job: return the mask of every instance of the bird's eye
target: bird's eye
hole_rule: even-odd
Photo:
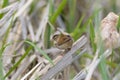
[[[68,35],[66,36],[69,38],[72,36]]]
[[[56,40],[57,39],[59,35],[55,35],[51,38],[54,40]]]

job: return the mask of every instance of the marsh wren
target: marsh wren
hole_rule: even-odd
[[[67,51],[71,49],[73,43],[73,39],[70,35],[70,34],[67,33],[60,30],[57,30],[59,31],[55,33],[52,38],[54,42],[54,45],[59,49],[67,50]]]

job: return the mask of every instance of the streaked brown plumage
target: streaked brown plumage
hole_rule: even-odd
[[[57,34],[54,34],[52,38],[54,42],[54,45],[59,49],[63,49],[67,50],[71,49],[73,43],[73,39],[68,33],[64,32],[59,31],[61,32]]]

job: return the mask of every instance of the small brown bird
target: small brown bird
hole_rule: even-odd
[[[59,33],[55,33],[52,38],[54,42],[54,44],[58,49],[62,49],[67,50],[67,51],[71,49],[73,43],[73,39],[70,35],[70,34],[67,33],[60,30],[59,31],[58,29]]]

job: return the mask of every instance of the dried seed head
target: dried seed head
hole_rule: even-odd
[[[120,43],[120,36],[118,32],[117,31],[117,26],[116,28],[117,24],[118,21],[119,17],[119,16],[112,12],[110,12],[101,22],[100,31],[101,29],[101,36],[106,48],[118,48],[120,46],[119,41]]]

